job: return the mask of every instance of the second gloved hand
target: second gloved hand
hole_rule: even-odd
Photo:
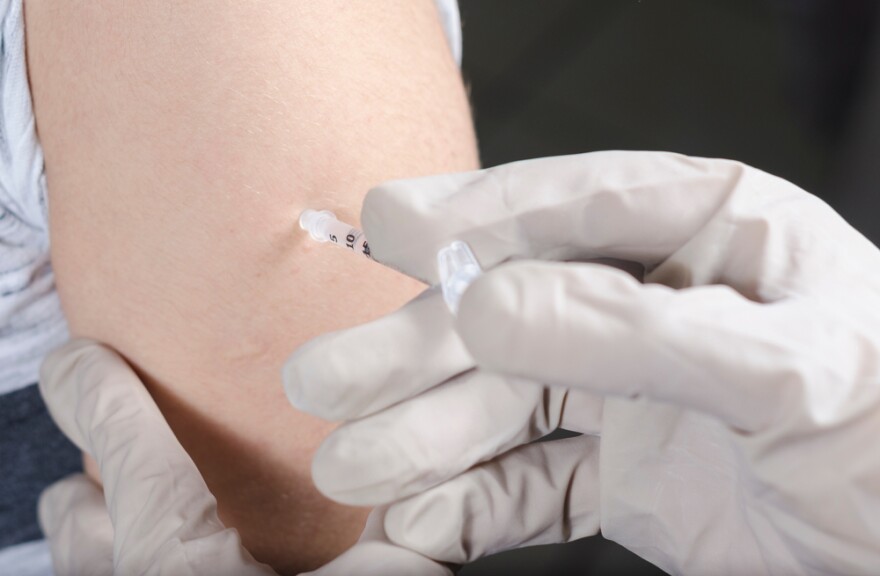
[[[55,483],[44,492],[40,501],[40,521],[49,543],[56,576],[166,575],[175,576],[267,576],[276,573],[254,559],[242,545],[237,530],[225,527],[218,517],[215,500],[190,457],[185,452],[139,378],[118,354],[98,343],[84,339],[73,340],[51,354],[42,366],[40,388],[52,416],[67,436],[85,452],[94,457],[100,469],[104,489],[82,474],[76,474]],[[391,544],[384,535],[383,509],[374,510],[358,543],[333,561],[311,574],[315,576],[347,576],[353,574],[392,576],[416,574],[451,576],[450,570],[418,554]]]
[[[370,324],[317,339],[294,354],[284,374],[292,403],[325,418],[350,421],[326,439],[313,464],[317,485],[331,497],[352,504],[392,503],[383,523],[390,539],[441,561],[465,562],[491,552],[528,544],[564,541],[599,531],[672,573],[873,574],[880,565],[880,458],[873,446],[880,434],[880,252],[822,202],[785,181],[735,162],[663,154],[610,152],[523,162],[474,173],[391,183],[369,193],[362,218],[375,258],[433,285],[437,280],[434,260],[437,250],[455,239],[468,242],[487,271],[463,296],[457,321],[448,314],[439,295],[431,290],[396,313]],[[646,268],[645,284],[616,269],[584,262],[603,257],[639,262]],[[559,426],[588,434],[568,441],[528,443]]]

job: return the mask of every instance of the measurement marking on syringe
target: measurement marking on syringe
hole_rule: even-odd
[[[371,258],[371,252],[368,243],[361,230],[338,220],[333,212],[326,210],[319,211],[308,209],[301,214],[299,221],[300,227],[308,232],[313,239],[320,242],[331,242],[337,245]],[[344,239],[344,242],[340,242],[340,238]]]

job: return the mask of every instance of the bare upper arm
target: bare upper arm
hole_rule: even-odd
[[[295,218],[303,207],[332,208],[354,221],[364,191],[381,180],[473,168],[478,162],[465,94],[431,0],[372,0],[368,2],[297,0],[218,2],[214,0],[145,0],[140,2],[28,0],[26,6],[29,69],[39,134],[45,153],[49,192],[53,263],[64,308],[74,333],[99,338],[120,350],[144,375],[170,422],[205,474],[226,518],[240,526],[246,542],[264,558],[296,569],[325,559],[352,536],[344,524],[359,516],[324,503],[308,481],[308,459],[327,426],[285,406],[278,375],[284,357],[310,336],[371,318],[402,303],[417,287],[377,265],[328,248],[311,246],[295,230]],[[330,541],[297,559],[285,559],[272,538],[305,543],[310,536]],[[297,514],[278,521],[280,535],[258,534],[282,492]],[[231,460],[242,470],[229,470]]]

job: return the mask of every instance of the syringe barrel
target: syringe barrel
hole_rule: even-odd
[[[305,210],[300,218],[300,224],[302,228],[308,231],[313,239],[322,242],[329,242],[371,258],[370,248],[364,233],[357,228],[338,220],[332,212],[325,210],[320,211]]]
[[[323,229],[324,237],[330,242],[358,253],[360,253],[367,257],[371,257],[369,246],[366,238],[363,232],[357,228],[353,227],[338,220],[334,219],[326,222]]]

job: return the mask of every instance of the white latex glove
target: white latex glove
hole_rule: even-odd
[[[487,272],[465,292],[455,321],[434,290],[378,322],[317,338],[294,354],[285,369],[285,387],[293,404],[328,419],[351,420],[326,439],[312,465],[317,486],[328,496],[352,504],[379,504],[407,498],[389,507],[384,526],[392,541],[443,561],[462,562],[514,546],[563,541],[601,532],[669,572],[696,574],[880,574],[880,292],[880,252],[821,201],[785,181],[739,163],[659,153],[608,152],[521,162],[478,172],[388,183],[368,194],[361,217],[375,258],[435,285],[435,254],[455,238],[468,242]],[[635,261],[646,266],[645,285],[615,268],[582,262],[599,256]],[[526,444],[559,426],[592,434],[566,440]]]
[[[256,560],[243,548],[237,530],[226,528],[217,516],[216,502],[190,457],[186,454],[138,377],[116,353],[94,342],[75,339],[50,355],[42,366],[40,389],[52,415],[62,430],[81,450],[93,456],[99,465],[104,490],[83,474],[76,474],[51,485],[41,496],[39,511],[41,525],[49,541],[56,576],[162,575],[175,576],[197,575],[262,576],[276,573]],[[317,576],[348,576],[352,574],[389,575],[429,574],[439,576],[451,576],[451,571],[413,552],[391,545],[384,536],[381,509],[373,512],[360,542],[331,563],[310,574]]]

